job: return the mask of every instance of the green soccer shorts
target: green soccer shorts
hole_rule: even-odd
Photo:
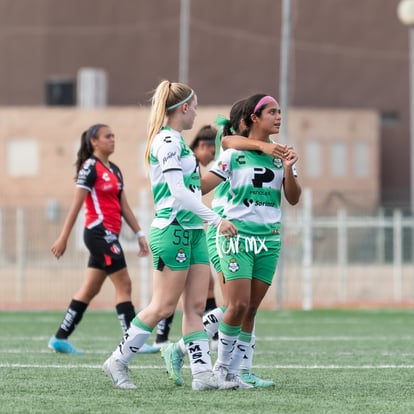
[[[245,237],[239,235],[229,239],[220,236],[220,252],[222,256],[220,259],[220,266],[226,281],[235,279],[246,278],[250,279],[254,278],[271,285],[277,265],[280,253],[281,246],[281,242],[280,238],[276,240],[267,240],[263,238],[253,236],[249,237]]]
[[[185,229],[178,225],[172,224],[162,229],[151,227],[149,234],[150,248],[152,252],[154,269],[161,270],[164,264],[173,270],[185,270],[194,264],[209,264],[206,236],[204,229]]]

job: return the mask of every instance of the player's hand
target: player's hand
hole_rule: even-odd
[[[58,259],[63,255],[66,249],[66,240],[60,239],[60,238],[56,240],[52,246],[51,249],[52,254]]]
[[[273,157],[283,159],[285,156],[288,149],[287,144],[283,145],[278,143],[262,142],[264,143],[261,143],[261,151],[266,154],[273,156]]]
[[[219,226],[219,232],[225,236],[229,238],[233,237],[234,236],[238,233],[238,231],[237,227],[233,225],[230,221],[223,219],[222,219]]]
[[[140,249],[138,253],[139,258],[140,257],[144,257],[149,255],[149,247],[145,236],[143,236],[138,238],[138,242]]]
[[[298,155],[295,151],[293,147],[289,146],[291,147],[288,147],[285,155],[283,159],[283,164],[285,168],[291,167],[293,165],[298,161]]]

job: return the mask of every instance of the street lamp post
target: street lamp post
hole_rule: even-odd
[[[409,71],[410,75],[410,201],[411,215],[414,216],[414,0],[401,0],[398,5],[397,12],[398,16],[402,23],[409,27],[409,45],[410,67]]]

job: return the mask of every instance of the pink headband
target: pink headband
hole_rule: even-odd
[[[254,109],[253,113],[256,113],[257,110],[266,105],[270,103],[277,103],[276,101],[273,97],[269,96],[263,96],[256,105]]]

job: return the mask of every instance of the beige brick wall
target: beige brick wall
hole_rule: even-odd
[[[74,108],[0,108],[0,159],[3,169],[0,179],[0,212],[12,211],[19,206],[25,208],[24,246],[20,261],[16,249],[18,237],[14,214],[2,216],[0,230],[0,308],[43,307],[51,308],[64,307],[79,286],[83,278],[86,265],[86,256],[79,236],[72,235],[68,249],[64,257],[57,263],[50,253],[50,246],[60,230],[64,217],[72,199],[74,186],[73,177],[75,172],[73,164],[81,133],[92,124],[102,122],[112,126],[116,136],[116,150],[111,159],[120,166],[124,175],[127,196],[132,207],[137,209],[140,217],[152,215],[151,196],[143,165],[143,155],[146,137],[146,126],[149,109],[145,107],[112,107],[87,111]],[[352,208],[356,206],[364,211],[371,211],[377,207],[379,189],[378,134],[378,115],[372,111],[355,111],[311,110],[294,108],[289,114],[288,134],[300,157],[298,167],[301,185],[312,189],[315,209],[329,213],[336,211],[338,206]],[[333,138],[345,140],[351,147],[356,140],[364,138],[370,146],[370,176],[363,179],[354,177],[351,167],[349,176],[338,179],[329,176],[329,143]],[[33,138],[38,144],[38,173],[29,177],[8,176],[10,144],[21,138]],[[316,179],[306,176],[305,153],[308,139],[318,139],[324,149],[322,160],[324,174]],[[300,268],[292,268],[288,265],[285,270],[284,294],[289,305],[298,306],[301,302],[302,276]],[[139,307],[144,280],[148,280],[147,289],[151,290],[151,269],[143,270],[134,253],[129,252],[127,259],[134,285],[134,297]],[[218,113],[227,115],[230,107],[201,107],[193,130],[184,132],[185,137],[189,142],[200,126],[212,122]],[[113,307],[113,289],[109,281],[94,301],[93,307]],[[45,217],[48,200],[55,200],[61,213],[56,222],[49,222]],[[328,284],[317,285],[319,301],[331,296],[332,286]],[[276,307],[276,282],[262,304],[267,307]],[[372,299],[369,295],[365,297],[362,289],[352,294],[354,300]],[[142,193],[147,194],[149,208],[141,204]],[[351,150],[346,163],[353,164]],[[384,284],[385,293],[390,290],[390,285]],[[351,286],[355,286],[357,279],[351,279]],[[301,205],[294,207],[296,213],[300,211]],[[302,263],[298,256],[296,263]]]
[[[47,199],[55,199],[62,208],[69,205],[72,196],[75,156],[81,133],[91,125],[98,122],[106,123],[112,127],[116,136],[116,150],[111,159],[123,170],[127,194],[131,205],[137,206],[139,202],[138,189],[148,188],[148,181],[145,174],[143,160],[146,138],[146,130],[149,107],[110,107],[105,109],[83,110],[75,108],[0,108],[0,161],[4,167],[0,179],[0,206],[44,206]],[[376,208],[379,200],[379,122],[377,113],[373,111],[297,109],[293,108],[289,113],[288,137],[299,153],[298,169],[302,186],[312,188],[315,206],[320,211],[335,211],[338,205],[350,208],[361,208],[368,211]],[[9,144],[20,138],[34,138],[38,143],[38,159],[39,169],[37,174],[29,177],[10,177],[7,173],[9,162]],[[336,138],[349,144],[348,158],[346,162],[349,167],[349,175],[337,178],[330,176],[330,162],[329,143]],[[352,147],[359,138],[366,141],[370,149],[370,172],[367,177],[361,178],[354,175]],[[311,139],[315,139],[322,144],[322,176],[314,178],[307,176],[305,151],[307,142]],[[185,131],[184,136],[189,142],[200,126],[213,122],[218,113],[228,115],[229,107],[201,107],[192,131]]]

